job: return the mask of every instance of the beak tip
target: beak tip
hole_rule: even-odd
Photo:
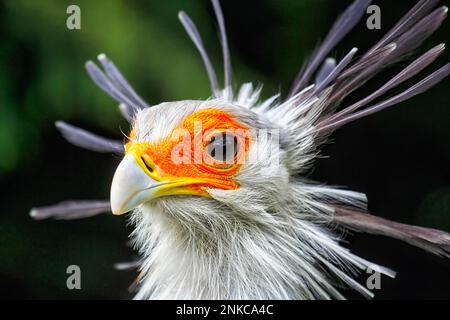
[[[113,215],[118,216],[122,215],[129,211],[130,210],[124,210],[124,208],[123,207],[113,206],[112,207],[111,211]]]

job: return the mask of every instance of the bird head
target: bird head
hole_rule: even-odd
[[[111,188],[111,206],[114,214],[119,215],[139,207],[159,207],[174,212],[180,212],[179,208],[197,208],[194,212],[198,213],[196,221],[202,221],[202,213],[208,215],[212,212],[225,214],[225,211],[216,211],[217,207],[241,205],[244,198],[247,206],[253,206],[262,200],[270,203],[288,185],[288,171],[281,160],[283,151],[280,147],[278,133],[276,126],[252,111],[231,102],[216,99],[204,101],[190,101],[168,102],[142,110],[136,114],[129,137],[125,143],[125,154],[114,175]]]

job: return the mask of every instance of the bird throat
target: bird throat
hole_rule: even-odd
[[[131,219],[136,228],[132,235],[136,246],[141,253],[140,281],[136,299],[319,299],[344,298],[334,287],[335,283],[328,276],[337,276],[348,285],[368,296],[372,294],[344,272],[344,265],[364,269],[374,265],[354,255],[338,244],[335,237],[318,224],[309,222],[299,218],[292,218],[286,224],[268,217],[253,221],[226,219],[213,211],[218,209],[211,206],[209,216],[213,220],[196,221],[195,209],[184,211],[182,206],[177,206],[179,212],[169,210],[156,206],[142,208],[134,212]],[[280,212],[273,217],[282,217]]]

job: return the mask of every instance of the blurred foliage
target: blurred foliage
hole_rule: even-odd
[[[104,52],[114,61],[138,92],[151,104],[180,99],[206,99],[209,95],[209,84],[198,54],[177,20],[178,9],[184,10],[195,20],[221,78],[221,53],[212,10],[208,1],[171,0],[167,1],[69,0],[0,0],[0,179],[2,210],[0,217],[0,296],[35,298],[123,298],[135,274],[112,270],[112,263],[134,258],[131,252],[125,245],[130,228],[119,218],[104,216],[77,222],[52,221],[34,222],[26,215],[30,207],[72,198],[101,198],[106,196],[117,159],[84,151],[65,144],[53,127],[54,121],[60,119],[83,126],[106,136],[121,138],[121,130],[126,133],[129,126],[121,117],[114,102],[93,84],[84,69],[84,62]],[[311,177],[332,184],[344,185],[368,194],[371,211],[392,219],[450,230],[450,127],[450,82],[446,80],[432,91],[402,105],[351,125],[334,136],[336,142],[323,151],[333,159],[319,161]],[[264,83],[263,96],[286,91],[303,61],[324,36],[336,17],[351,1],[315,0],[222,0],[229,35],[235,82]],[[448,296],[448,265],[439,265],[426,254],[391,241],[356,236],[351,248],[363,256],[389,266],[406,275],[412,271],[411,278],[400,278],[394,287],[381,293],[381,297],[401,297]],[[362,24],[332,52],[338,59],[354,45],[367,50],[415,1],[376,1],[382,6],[383,30],[368,32]],[[65,289],[65,269],[70,264],[80,264],[83,274],[83,289],[81,293]],[[81,30],[67,30],[66,7],[75,3],[81,7]],[[450,27],[449,21],[425,44],[426,48],[448,38]],[[425,272],[440,280],[441,288],[427,278],[414,279],[414,290],[408,280]],[[367,85],[363,94],[381,84],[375,81]],[[406,252],[404,259],[399,259],[398,251]],[[450,60],[447,52],[439,63]]]

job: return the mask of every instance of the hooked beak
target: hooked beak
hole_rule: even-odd
[[[112,212],[115,215],[121,215],[133,209],[154,197],[158,186],[162,183],[151,178],[144,172],[133,154],[127,154],[119,165],[114,175],[112,183],[110,196]]]
[[[200,185],[208,180],[188,177],[176,177],[162,176],[160,171],[148,157],[145,161],[138,148],[132,148],[125,156],[117,168],[112,181],[110,197],[112,212],[115,215],[121,215],[132,210],[142,204],[158,197],[172,195],[196,195],[209,197],[209,194]]]

